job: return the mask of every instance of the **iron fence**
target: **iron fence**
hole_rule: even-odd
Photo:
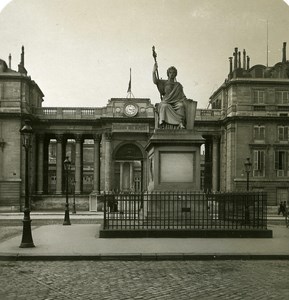
[[[161,192],[143,193],[107,193],[103,195],[104,203],[104,225],[103,229],[126,230],[136,230],[140,229],[144,230],[155,229],[153,230],[188,229],[222,229],[226,230],[239,229],[267,229],[267,198],[266,193],[252,192],[224,193],[214,193],[210,194],[206,193],[170,192]]]

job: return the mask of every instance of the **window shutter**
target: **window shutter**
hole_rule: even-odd
[[[260,139],[263,140],[265,139],[265,127],[263,126],[261,127],[260,128]]]
[[[284,128],[280,126],[278,128],[278,140],[281,141],[283,140],[284,132]]]
[[[257,172],[258,168],[258,151],[256,150],[254,150],[254,170],[256,170]]]
[[[276,104],[279,104],[280,102],[280,94],[277,90],[275,95],[276,99]]]
[[[264,91],[260,91],[259,94],[259,102],[260,104],[264,104],[265,102],[265,92]]]
[[[288,104],[289,102],[289,92],[284,92],[284,104]]]
[[[262,172],[265,168],[265,154],[263,150],[261,151],[260,152],[260,170],[262,170]]]
[[[278,170],[279,168],[279,151],[275,151],[274,153],[275,159],[275,170]]]
[[[284,151],[279,151],[279,170],[284,170],[285,166],[285,155]]]
[[[284,127],[284,140],[287,141],[288,141],[288,126]]]
[[[254,99],[254,103],[258,103],[258,93],[255,89],[254,91],[254,97],[253,95]]]

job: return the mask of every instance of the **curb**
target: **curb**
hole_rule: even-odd
[[[111,260],[120,261],[175,261],[177,260],[184,261],[188,260],[193,261],[209,261],[213,260],[217,261],[228,260],[289,260],[289,254],[274,255],[266,254],[262,255],[254,254],[187,254],[183,253],[169,254],[143,254],[139,253],[135,254],[134,253],[128,254],[108,254],[86,255],[61,255],[57,254],[53,255],[34,255],[12,254],[6,253],[8,254],[0,254],[0,261],[113,261]]]

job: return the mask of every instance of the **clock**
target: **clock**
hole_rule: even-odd
[[[129,117],[133,117],[137,115],[138,111],[138,106],[136,104],[130,103],[128,104],[126,104],[124,108],[124,114]]]

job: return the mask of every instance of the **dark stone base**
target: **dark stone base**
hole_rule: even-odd
[[[112,230],[100,230],[100,238],[272,238],[273,234],[272,230],[259,230],[255,229],[241,230],[200,230],[194,229],[164,230]]]
[[[66,200],[66,196],[64,195],[33,195],[32,198],[31,203],[31,207],[32,211],[64,211],[65,207]],[[76,211],[89,211],[89,195],[75,195],[75,199]],[[72,211],[73,205],[73,195],[69,194],[69,205],[70,211]]]

